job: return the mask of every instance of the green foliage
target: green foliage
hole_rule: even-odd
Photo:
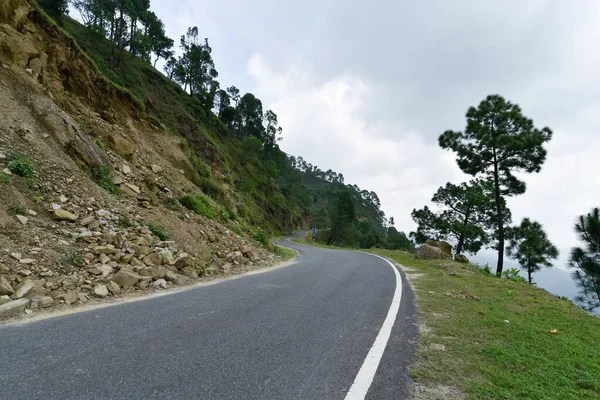
[[[505,210],[504,197],[523,194],[526,188],[525,183],[517,178],[513,173],[518,172],[532,173],[540,171],[547,153],[543,145],[551,139],[552,131],[546,127],[541,129],[535,128],[532,121],[523,115],[519,106],[508,102],[499,95],[490,95],[479,104],[478,108],[470,107],[467,113],[467,126],[464,132],[445,131],[439,138],[439,143],[442,148],[451,150],[457,153],[457,163],[463,172],[475,176],[479,176],[493,184],[496,207],[496,222],[498,234],[498,260],[496,274],[502,276],[505,234],[504,230],[505,222],[504,218]]]
[[[572,248],[569,261],[569,267],[573,269],[572,277],[577,281],[581,293],[576,300],[586,309],[590,311],[600,307],[600,208],[595,207],[589,213],[578,217],[575,226],[575,231],[583,245]]]
[[[170,238],[169,234],[167,233],[163,227],[157,224],[149,223],[148,225],[148,229],[156,236],[162,241],[168,241]]]
[[[27,211],[25,207],[21,204],[15,203],[9,207],[9,211],[14,214],[19,214],[24,215],[26,212]]]
[[[542,266],[552,267],[552,262],[549,260],[558,258],[558,250],[548,239],[540,224],[525,217],[519,226],[509,228],[507,231],[507,238],[509,239],[508,254],[512,257],[517,260],[523,269],[527,270],[529,284],[533,284],[532,277],[533,273],[541,270]]]
[[[78,268],[85,266],[85,261],[82,257],[78,256],[74,253],[67,253],[60,259],[60,263],[66,266],[68,266]]]
[[[68,6],[68,0],[36,0],[43,9],[49,15],[55,18],[63,15],[68,14],[69,9]]]
[[[181,209],[181,204],[175,199],[171,197],[166,197],[164,200],[165,207],[170,210],[175,211],[180,211]]]
[[[350,227],[354,220],[356,215],[354,203],[350,193],[348,190],[340,190],[334,203],[330,221],[331,229],[327,243],[328,245],[333,244],[340,245],[345,242],[354,241],[352,237],[352,230]]]
[[[5,185],[10,185],[12,180],[11,181],[11,176],[0,172],[0,183],[7,184]]]
[[[205,217],[214,220],[216,217],[214,209],[209,200],[206,196],[199,194],[197,195],[189,195],[181,198],[179,201],[184,207],[193,211],[197,214]]]
[[[502,272],[502,277],[509,280],[520,283],[527,283],[526,279],[520,275],[519,269],[515,268],[511,268],[506,270]]]
[[[121,195],[121,189],[112,182],[113,175],[111,169],[108,165],[104,164],[96,167],[92,170],[92,177],[95,182],[101,187],[111,193],[117,195]]]
[[[104,142],[100,138],[96,138],[95,141],[95,143],[100,149],[105,150],[106,147]]]
[[[118,221],[119,226],[125,228],[130,228],[134,226],[134,223],[126,216],[121,216]]]
[[[35,166],[29,159],[26,155],[14,151],[10,151],[6,153],[6,158],[8,162],[8,169],[14,174],[22,177],[29,178],[34,176],[35,170]]]
[[[273,250],[275,255],[280,257],[284,260],[289,260],[297,256],[298,252],[294,250],[281,246],[275,245]]]

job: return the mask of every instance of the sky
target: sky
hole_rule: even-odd
[[[439,147],[436,139],[447,129],[464,130],[466,111],[490,94],[499,94],[520,106],[538,128],[549,126],[555,135],[547,146],[548,158],[539,174],[526,175],[527,193],[508,200],[515,222],[527,216],[541,223],[561,254],[554,267],[566,270],[569,249],[578,243],[572,228],[576,217],[600,205],[600,181],[597,164],[600,153],[600,95],[600,29],[596,28],[600,15],[600,2],[594,0],[571,2],[559,0],[502,1],[440,0],[406,1],[321,0],[291,1],[259,0],[252,1],[152,0],[151,7],[165,23],[168,35],[177,40],[189,26],[197,26],[201,36],[209,38],[222,87],[235,85],[243,92],[252,92],[277,114],[284,133],[280,148],[321,168],[343,173],[347,182],[379,194],[386,217],[394,216],[397,228],[408,233],[416,228],[409,212],[429,204],[433,193],[447,182],[459,183],[469,179],[456,165],[454,154]],[[485,251],[475,259],[495,265],[495,254]],[[554,280],[569,278],[565,271],[556,271]]]

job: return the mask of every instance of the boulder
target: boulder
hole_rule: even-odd
[[[44,308],[50,307],[54,304],[54,300],[52,297],[48,296],[35,296],[30,299],[32,303],[35,302],[37,303],[39,307]]]
[[[187,278],[189,277],[179,274],[178,273],[175,282],[176,284],[181,285],[188,283],[190,280],[190,278]]]
[[[153,172],[157,174],[163,171],[163,168],[158,165],[154,164],[150,166],[152,167],[151,168]]]
[[[93,216],[88,216],[81,220],[81,225],[85,227],[91,224],[95,221],[95,217]]]
[[[111,280],[117,284],[121,287],[127,286],[132,287],[142,279],[142,277],[136,273],[132,271],[126,269],[122,269],[115,274]]]
[[[75,291],[69,290],[63,297],[63,301],[64,299],[65,304],[69,305],[76,302],[77,300],[77,294]]]
[[[5,295],[11,295],[15,292],[11,285],[9,279],[4,276],[0,276],[0,296]]]
[[[441,248],[432,246],[424,242],[417,250],[415,254],[416,257],[422,259],[440,259],[444,258]]]
[[[465,255],[461,254],[457,254],[455,257],[455,261],[463,263],[468,263],[469,261],[469,260]]]
[[[24,311],[26,307],[29,303],[29,299],[17,299],[19,300],[10,301],[1,305],[0,306],[0,318],[10,316]]]
[[[103,284],[100,284],[94,287],[94,296],[98,297],[99,298],[106,298],[109,294],[109,292],[107,286]]]
[[[57,220],[61,220],[68,221],[72,222],[77,220],[78,217],[74,214],[68,211],[61,209],[57,209],[53,210],[53,218]]]
[[[253,248],[250,246],[245,246],[241,251],[242,254],[251,261],[254,262],[258,261],[260,257],[258,256],[258,252]]]
[[[106,284],[108,291],[114,295],[117,295],[121,293],[121,289],[118,284],[112,281],[110,281]]]
[[[192,259],[189,255],[184,255],[186,256],[180,256],[175,262],[174,266],[178,269],[183,269],[192,265],[193,264],[193,260]]]
[[[26,217],[22,215],[16,215],[16,217],[21,224],[26,225],[28,223],[29,219]]]
[[[158,266],[163,264],[163,257],[161,253],[159,252],[153,252],[144,257],[142,261],[143,261],[144,264],[149,265],[149,266],[154,265]]]
[[[175,283],[176,283],[179,275],[171,271],[167,271],[167,272],[165,275],[165,279],[170,282]]]
[[[180,273],[186,276],[191,279],[196,279],[198,278],[198,274],[196,270],[192,267],[190,266],[189,266],[182,268],[180,271]]]
[[[26,279],[21,283],[17,286],[14,295],[14,299],[18,299],[23,297],[33,290],[35,286],[34,282],[28,279]]]
[[[438,241],[438,246],[442,251],[445,254],[451,258],[452,256],[452,245],[445,241]]]
[[[152,285],[153,287],[158,288],[167,289],[167,283],[165,279],[159,279],[155,281],[154,281]]]

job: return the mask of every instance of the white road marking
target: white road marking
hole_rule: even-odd
[[[377,257],[386,261],[390,266],[394,272],[396,280],[396,289],[387,315],[377,336],[354,381],[344,400],[364,400],[371,385],[386,347],[388,341],[399,310],[402,292],[402,279],[396,267],[388,260],[382,257],[368,253],[363,253]]]

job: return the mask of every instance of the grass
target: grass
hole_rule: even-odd
[[[30,178],[34,176],[35,170],[35,165],[31,162],[27,156],[17,152],[10,151],[6,154],[6,158],[8,162],[8,169],[14,174],[26,178]]]
[[[285,261],[289,260],[297,256],[298,252],[289,248],[281,246],[275,245],[274,248],[274,254],[280,257]]]
[[[85,265],[85,261],[83,258],[72,253],[67,253],[69,254],[66,254],[61,258],[60,263],[66,266],[69,266],[77,268],[83,267]]]
[[[27,212],[26,208],[23,205],[16,203],[9,207],[9,211],[14,214],[18,214],[23,215]]]
[[[117,195],[121,195],[121,189],[112,182],[112,171],[108,165],[101,165],[93,169],[92,176],[95,182],[101,187],[111,193]]]
[[[164,204],[166,208],[172,211],[180,211],[182,208],[180,203],[175,199],[171,197],[166,197],[164,200]]]
[[[200,195],[191,195],[183,197],[179,200],[182,205],[187,208],[195,212],[196,214],[204,216],[207,218],[214,220],[216,217],[215,211],[208,198],[204,195],[198,194]]]
[[[155,224],[151,223],[147,225],[149,229],[152,233],[163,241],[168,241],[170,238],[170,236],[165,230],[162,226]]]
[[[420,336],[419,360],[411,367],[411,374],[417,383],[431,386],[442,385],[457,387],[474,399],[600,399],[600,319],[589,315],[569,301],[556,297],[544,290],[507,279],[499,279],[475,266],[439,260],[431,261],[419,260],[409,253],[398,251],[372,250],[370,252],[390,258],[418,273],[413,280],[422,322],[427,328]],[[430,342],[446,345],[446,352],[426,350]],[[556,334],[549,333],[554,329],[558,330]]]

